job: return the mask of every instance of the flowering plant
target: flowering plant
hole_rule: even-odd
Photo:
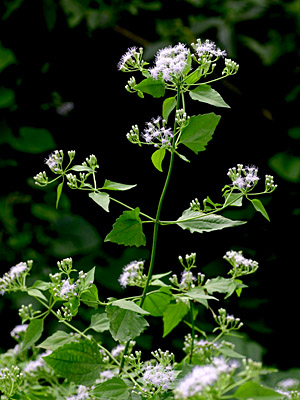
[[[95,266],[86,272],[75,269],[71,257],[57,262],[57,270],[45,281],[38,280],[29,286],[27,279],[33,265],[32,261],[22,262],[12,268],[0,280],[0,294],[19,291],[25,292],[41,305],[37,310],[30,304],[22,306],[19,311],[21,322],[10,334],[18,344],[0,356],[0,387],[3,399],[117,399],[121,400],[168,399],[273,399],[300,398],[296,380],[290,386],[286,382],[274,389],[261,384],[260,377],[272,371],[261,364],[245,357],[237,351],[228,338],[243,326],[239,318],[232,316],[222,307],[214,307],[218,297],[240,296],[246,285],[241,278],[256,271],[259,263],[244,256],[241,251],[228,251],[223,258],[231,265],[227,277],[218,276],[208,280],[203,273],[196,271],[196,253],[178,257],[183,271],[179,277],[171,271],[167,272],[154,271],[159,229],[167,225],[174,225],[190,232],[203,233],[241,225],[246,221],[231,220],[220,213],[228,207],[242,207],[244,198],[269,221],[267,212],[258,196],[275,191],[274,177],[266,175],[263,189],[257,192],[253,190],[259,185],[258,169],[254,166],[244,167],[240,164],[228,172],[229,183],[222,189],[223,203],[216,203],[208,196],[201,202],[197,199],[192,200],[189,207],[174,221],[161,220],[161,212],[172,171],[175,157],[189,163],[187,156],[181,152],[189,149],[196,154],[205,150],[221,118],[214,113],[188,116],[186,105],[186,97],[218,107],[230,107],[209,84],[235,74],[239,66],[212,42],[199,40],[189,48],[182,43],[158,50],[153,67],[147,68],[142,49],[132,48],[125,53],[118,65],[119,70],[126,72],[139,71],[144,77],[138,84],[133,76],[129,80],[125,90],[142,98],[147,95],[162,99],[168,89],[174,94],[163,99],[162,115],[153,118],[142,132],[135,124],[127,135],[128,141],[141,147],[146,145],[155,147],[150,159],[160,173],[167,157],[168,163],[166,178],[154,217],[147,214],[120,201],[111,194],[132,189],[135,185],[115,182],[107,179],[99,186],[96,177],[98,162],[95,155],[89,156],[83,163],[74,165],[75,151],[68,151],[68,160],[65,165],[65,152],[56,150],[45,162],[55,177],[50,179],[45,171],[38,173],[34,178],[37,185],[46,186],[58,180],[56,206],[58,207],[65,182],[70,189],[87,191],[90,198],[106,212],[110,212],[110,201],[116,202],[125,209],[104,240],[127,246],[145,246],[147,238],[143,231],[144,223],[154,224],[149,265],[145,260],[133,260],[120,272],[119,283],[123,288],[134,286],[140,289],[137,294],[119,299],[110,297],[103,299],[95,281]],[[152,317],[162,319],[162,336],[166,336],[181,324],[185,324],[189,331],[182,340],[183,355],[179,360],[171,350],[152,350],[150,359],[146,359],[141,350],[135,349],[136,339],[148,328]],[[206,333],[199,327],[198,315],[202,308],[209,311],[216,328]],[[80,307],[88,307],[94,310],[87,327],[78,326],[76,319]],[[45,322],[52,316],[65,328],[43,338]],[[215,78],[219,61],[225,58],[222,72]],[[105,346],[103,339],[108,332],[111,338]],[[169,127],[173,115],[173,126]]]

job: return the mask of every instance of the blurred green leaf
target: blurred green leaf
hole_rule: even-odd
[[[0,108],[7,108],[11,106],[15,103],[15,95],[13,90],[8,88],[0,87]]]
[[[9,49],[2,46],[1,41],[0,43],[0,72],[10,65],[16,63],[16,59],[14,54],[12,50]]]
[[[281,152],[276,154],[269,159],[269,166],[275,171],[277,175],[286,180],[290,182],[296,183],[300,182],[300,157],[291,155],[286,152]]]
[[[104,382],[97,385],[93,386],[93,388],[90,392],[91,395],[97,399],[102,400],[108,400],[112,399],[117,400],[129,400],[129,388],[126,384],[122,379],[116,377],[116,378],[109,379]]]
[[[10,145],[15,149],[22,152],[31,153],[41,153],[47,151],[52,150],[57,146],[52,136],[48,130],[40,128],[28,127],[21,127],[19,131],[19,137],[12,137],[9,141]]]
[[[39,340],[42,334],[44,327],[44,320],[42,319],[35,319],[31,320],[25,332],[25,334],[24,339],[22,343],[21,350],[23,351],[28,349]]]
[[[246,382],[239,387],[233,395],[233,397],[239,400],[249,400],[247,399],[256,400],[271,400],[282,399],[282,393],[279,393],[270,388],[263,386],[256,382],[250,381],[251,382]]]

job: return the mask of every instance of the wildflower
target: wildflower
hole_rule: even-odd
[[[227,251],[224,257],[225,261],[226,260],[231,264],[233,268],[228,272],[230,274],[235,278],[242,275],[245,275],[253,273],[258,269],[258,262],[254,261],[255,260],[245,258],[242,254],[242,251],[237,252],[235,251]]]
[[[191,271],[183,271],[181,276],[181,280],[179,284],[180,287],[184,289],[184,288],[188,288],[196,286],[192,283],[196,281],[196,279]]]
[[[238,163],[237,168],[230,168],[227,174],[229,176],[232,181],[232,185],[237,188],[241,190],[245,190],[249,189],[253,187],[258,183],[259,177],[257,176],[258,170],[256,167],[252,166],[243,168],[243,164],[239,164]]]
[[[48,159],[45,160],[45,164],[47,164],[50,169],[54,172],[58,173],[62,172],[63,150],[60,151],[56,150],[54,152],[49,155]]]
[[[0,280],[0,294],[2,294],[3,295],[7,290],[7,292],[13,290],[18,290],[23,288],[25,284],[25,279],[32,265],[32,261],[28,261],[27,263],[25,262],[21,262],[14,266],[6,273],[4,275]]]
[[[27,330],[28,324],[21,324],[23,325],[18,325],[12,330],[10,334],[14,339],[18,340],[23,333]]]
[[[120,344],[121,345],[119,345],[112,349],[111,353],[114,358],[118,357],[121,353],[122,354],[125,348],[125,346]]]
[[[215,321],[218,323],[219,327],[215,328],[214,331],[218,330],[219,329],[224,332],[228,332],[232,330],[237,330],[241,328],[243,324],[240,320],[240,318],[236,318],[232,315],[228,315],[227,312],[224,308],[221,308],[218,310],[219,314],[218,316],[215,316]]]
[[[170,365],[165,366],[159,363],[155,364],[157,365],[146,365],[145,367],[145,371],[143,377],[144,382],[147,384],[156,388],[161,388],[159,389],[167,390],[168,389],[170,384],[174,381],[175,377],[175,372],[172,366]]]
[[[60,298],[66,300],[68,299],[70,295],[77,295],[76,291],[75,293],[76,287],[77,287],[75,283],[70,283],[70,279],[68,278],[66,279],[61,281],[61,282],[57,287],[53,289],[55,296]]]
[[[56,113],[62,116],[65,116],[69,114],[74,108],[74,103],[72,102],[65,102],[60,105],[60,106],[56,108]]]
[[[132,261],[123,268],[123,272],[120,276],[118,280],[122,287],[124,288],[127,286],[143,286],[144,283],[147,276],[143,275],[143,271],[144,261]]]
[[[134,46],[134,47],[129,48],[126,53],[122,56],[117,66],[120,71],[127,72],[133,71],[140,70],[147,64],[142,58],[143,53],[143,49],[142,48],[136,49],[138,48]]]
[[[151,121],[146,123],[146,129],[145,127],[144,132],[142,135],[144,138],[146,143],[149,144],[154,144],[155,147],[171,147],[172,143],[171,144],[171,140],[173,137],[173,133],[171,129],[172,128],[166,128],[165,125],[166,121],[161,118],[162,117],[157,117],[155,120],[154,117]],[[162,121],[162,125],[161,127],[161,123]]]
[[[197,56],[198,56],[198,61],[201,61],[201,59],[206,58],[211,59],[213,56],[217,58],[222,57],[226,57],[227,54],[225,50],[222,50],[216,46],[216,44],[208,39],[203,42],[199,39],[198,38],[196,44],[192,43],[191,45],[195,51]]]
[[[193,355],[195,355],[199,358],[203,359],[204,363],[205,362],[209,361],[212,357],[213,354],[220,348],[220,344],[210,342],[204,339],[202,339],[198,340],[198,335],[195,335],[193,340],[191,333],[190,335],[190,333],[185,336],[183,351],[187,354],[190,354],[193,349]]]
[[[159,50],[156,55],[155,60],[155,66],[149,69],[150,75],[155,79],[161,78],[167,81],[172,81],[174,78],[177,79],[182,75],[183,71],[187,64],[187,59],[189,52],[184,44],[179,43],[175,46],[170,46]]]
[[[40,369],[44,368],[46,364],[42,357],[44,357],[50,354],[51,352],[50,350],[46,350],[48,351],[42,353],[34,360],[29,361],[29,362],[25,367],[23,371],[24,372],[31,375],[35,373],[38,369]]]
[[[70,396],[65,399],[67,400],[79,400],[90,399],[89,393],[88,392],[89,388],[83,385],[79,385],[77,389],[77,394],[74,396]]]

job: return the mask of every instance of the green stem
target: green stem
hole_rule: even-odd
[[[142,296],[140,304],[142,308],[147,293],[150,281],[152,276],[156,253],[157,244],[158,230],[160,224],[160,220],[159,222],[162,207],[165,196],[170,180],[173,167],[174,160],[175,154],[174,150],[175,140],[175,136],[174,134],[171,154],[168,171],[166,179],[160,198],[158,205],[156,216],[154,224],[153,237],[151,255],[150,262],[147,279]],[[178,109],[179,109],[180,105],[180,85],[178,85],[177,90],[177,102],[175,114]],[[176,131],[177,124],[175,119],[173,132],[175,133]]]
[[[191,346],[190,359],[190,363],[192,363],[193,353],[194,347],[195,333],[194,316],[194,305],[193,301],[190,301],[190,314],[192,329],[192,341]]]

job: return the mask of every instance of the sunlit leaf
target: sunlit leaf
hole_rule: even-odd
[[[216,90],[212,89],[210,85],[205,84],[197,86],[197,88],[193,90],[189,92],[190,97],[194,100],[195,100],[219,107],[223,107],[230,108],[230,106],[226,103],[225,102],[221,96]]]

